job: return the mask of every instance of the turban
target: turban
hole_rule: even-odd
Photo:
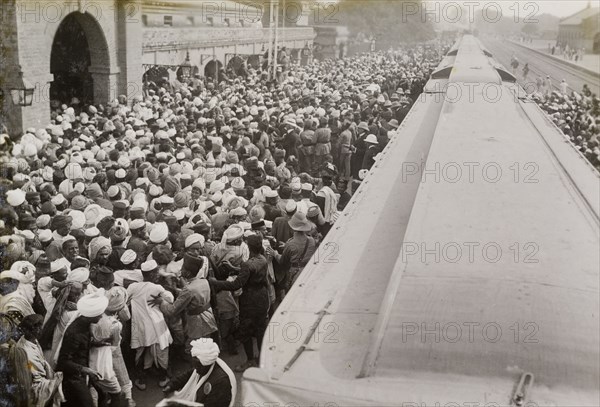
[[[146,222],[142,219],[134,219],[129,223],[130,230],[135,230],[140,229],[146,226]]]
[[[278,194],[276,190],[274,190],[270,189],[272,190],[267,190],[264,194],[266,198],[277,198],[278,196]]]
[[[89,269],[82,267],[73,270],[69,273],[66,280],[69,282],[73,282],[84,283],[89,280],[89,276],[90,274]]]
[[[10,269],[12,270],[6,270],[0,273],[0,279],[12,278],[13,279],[19,281],[19,283],[27,284],[31,284],[35,282],[35,276],[31,273],[25,274],[20,272],[16,270]]]
[[[295,202],[296,201],[290,200],[286,203],[285,210],[288,214],[292,214],[296,212],[297,206]]]
[[[216,204],[220,202],[221,201],[223,196],[221,192],[219,191],[209,196],[209,198],[212,202]]]
[[[210,184],[209,191],[212,194],[216,194],[216,193],[225,189],[225,185],[222,181],[218,180],[215,180]]]
[[[111,229],[115,223],[117,221],[111,216],[104,216],[97,222],[96,226],[99,230],[102,235],[105,236],[109,234]]]
[[[230,164],[235,164],[239,163],[239,159],[237,153],[233,151],[231,151],[226,154],[226,162]]]
[[[105,292],[105,294],[108,299],[108,304],[106,310],[110,312],[115,312],[120,310],[126,305],[127,297],[127,290],[122,287],[116,286]]]
[[[38,217],[36,221],[36,226],[39,228],[44,228],[50,224],[51,219],[50,215],[46,214],[43,214]]]
[[[154,270],[158,268],[158,263],[154,260],[150,260],[141,264],[141,271],[144,272],[148,272]]]
[[[236,224],[232,224],[223,234],[222,241],[228,243],[226,242],[231,242],[236,240],[242,237],[244,232],[244,229],[240,226]]]
[[[110,239],[103,236],[99,236],[91,240],[88,249],[89,258],[92,263],[95,260],[98,253],[102,248],[107,247],[112,251],[112,245]]]
[[[124,265],[128,265],[132,263],[136,260],[137,256],[135,252],[130,249],[126,249],[128,250],[125,250],[120,258],[120,260]]]
[[[52,197],[51,201],[54,205],[58,206],[61,205],[66,202],[66,199],[62,193],[60,193],[53,197]],[[69,188],[71,188],[70,186]]]
[[[120,190],[118,186],[114,185],[113,185],[109,187],[107,191],[107,194],[111,199],[118,200],[120,196]]]
[[[38,231],[38,238],[40,241],[41,242],[47,242],[53,239],[53,235],[51,231],[48,229],[42,229]]]
[[[84,233],[86,237],[92,238],[97,237],[100,235],[100,231],[99,229],[95,227],[91,227],[91,228],[86,229]]]
[[[165,179],[164,186],[164,193],[168,195],[175,194],[180,191],[181,188],[179,182],[172,176],[170,176]]]
[[[77,304],[77,309],[80,315],[87,317],[96,317],[102,315],[106,309],[109,302],[109,300],[105,295],[104,289],[100,289],[92,294],[86,295],[80,298]]]
[[[173,198],[167,195],[164,195],[160,197],[159,201],[161,204],[165,204],[169,205],[174,203],[175,202]]]
[[[70,224],[68,223],[72,223],[73,218],[69,216],[63,215],[56,215],[52,221],[52,228],[57,229],[64,226]]]
[[[198,178],[193,182],[192,186],[193,188],[197,188],[201,190],[203,190],[206,188],[206,184],[203,178]]]
[[[86,194],[90,199],[94,200],[98,198],[102,198],[103,194],[102,189],[98,183],[93,183],[89,185],[88,185],[85,190]]]
[[[10,190],[6,192],[6,197],[7,201],[11,206],[15,207],[19,206],[25,202],[26,195],[25,191],[24,191],[20,189],[16,189],[14,190]]]
[[[235,177],[231,182],[231,184],[232,188],[237,189],[242,189],[245,187],[245,183],[242,177]]]
[[[168,227],[166,223],[164,222],[156,222],[150,234],[150,241],[153,243],[160,243],[164,241],[168,238]]]
[[[116,242],[120,242],[126,239],[128,232],[127,227],[126,229],[123,225],[117,224],[115,224],[110,230],[109,236],[111,240]]]
[[[191,342],[191,355],[197,358],[203,366],[209,366],[213,364],[217,361],[220,351],[218,346],[213,341],[211,338],[201,338]]]
[[[74,197],[73,198],[71,202],[71,206],[74,210],[78,210],[80,211],[85,209],[88,203],[87,199],[82,195],[78,195]]]
[[[175,204],[178,208],[182,208],[187,206],[188,204],[188,196],[183,192],[179,192],[175,195],[174,200]]]
[[[240,207],[236,207],[230,211],[230,215],[239,217],[240,216],[246,216],[247,214],[246,210],[244,208]]]
[[[195,233],[188,236],[185,240],[185,248],[189,248],[191,246],[196,243],[200,243],[201,248],[202,247],[204,246],[205,238],[201,234]]]
[[[69,216],[70,218],[71,216],[72,220],[71,230],[76,229],[83,229],[85,225],[86,219],[84,213],[78,210],[73,210],[69,212]]]

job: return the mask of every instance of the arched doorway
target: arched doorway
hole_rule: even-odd
[[[600,32],[599,32],[594,36],[593,47],[593,53],[596,54],[600,54]]]
[[[192,64],[190,78],[192,78],[199,74],[199,69],[197,66],[193,65]],[[177,79],[180,81],[182,81],[182,76],[183,76],[181,67],[178,67],[176,73]]]
[[[238,55],[234,55],[228,63],[227,66],[227,71],[231,70],[232,71],[237,75],[242,75],[243,71],[242,72],[242,68],[245,64],[245,59]]]
[[[55,76],[50,88],[50,100],[70,105],[74,98],[78,99],[81,105],[95,103],[95,92],[99,89],[94,86],[94,73],[92,68],[105,68],[109,66],[108,48],[103,32],[97,21],[89,14],[75,12],[66,16],[59,26],[54,36],[50,59],[50,72]]]
[[[148,69],[143,75],[143,82],[153,82],[158,85],[165,81],[168,81],[169,77],[169,73],[167,68],[160,66],[155,66]]]
[[[260,67],[260,60],[261,56],[259,55],[251,55],[248,57],[247,64],[247,65],[255,69],[259,69]]]
[[[300,61],[300,49],[292,49],[290,53],[290,57],[292,65],[293,64],[298,64]]]
[[[220,61],[216,60],[211,60],[205,65],[204,72],[204,76],[207,78],[215,78],[218,71],[219,72],[223,67],[223,65]]]

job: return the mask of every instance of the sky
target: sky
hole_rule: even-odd
[[[542,14],[547,13],[563,18],[571,15],[588,6],[588,0],[538,0],[536,1],[528,0],[441,0],[435,0],[440,3],[456,3],[460,5],[472,1],[481,5],[478,7],[492,7],[491,3],[498,5],[503,9],[503,15],[513,16],[518,12],[518,16],[526,16],[532,13]],[[592,7],[599,5],[597,0],[592,0]]]

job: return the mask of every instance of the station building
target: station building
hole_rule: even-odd
[[[213,75],[222,67],[239,64],[243,61],[256,66],[275,39],[274,29],[269,28],[270,9],[268,1],[114,0],[68,0],[64,1],[18,0],[2,0],[0,19],[0,60],[3,68],[0,74],[0,97],[2,105],[2,120],[11,135],[17,135],[25,128],[46,126],[50,119],[51,103],[69,103],[75,98],[82,103],[104,104],[120,95],[125,95],[130,99],[142,95],[143,76],[151,71],[162,70],[170,76],[177,74],[178,67],[188,59],[195,73],[202,75]],[[279,48],[285,47],[293,62],[306,63],[306,57],[312,49],[315,32],[313,27],[307,25],[306,11],[292,0],[288,0],[288,6],[279,13],[287,13],[287,18],[278,18],[277,43]]]
[[[600,54],[600,8],[596,7],[592,7],[590,2],[586,8],[573,15],[562,19],[559,25],[559,31],[557,41],[563,45],[567,45],[571,48],[579,49],[584,48],[586,53],[591,53]]]

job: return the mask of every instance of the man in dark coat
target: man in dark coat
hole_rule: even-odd
[[[59,347],[59,352],[56,370],[64,372],[63,389],[66,401],[63,405],[69,407],[78,407],[94,405],[86,379],[86,375],[93,381],[100,379],[100,374],[89,367],[89,351],[92,346],[103,346],[107,343],[92,344],[90,325],[99,321],[108,304],[108,299],[104,294],[104,290],[100,289],[96,292],[82,297],[77,303],[77,310],[80,314],[65,330],[62,343]],[[114,403],[119,404],[115,398]]]

